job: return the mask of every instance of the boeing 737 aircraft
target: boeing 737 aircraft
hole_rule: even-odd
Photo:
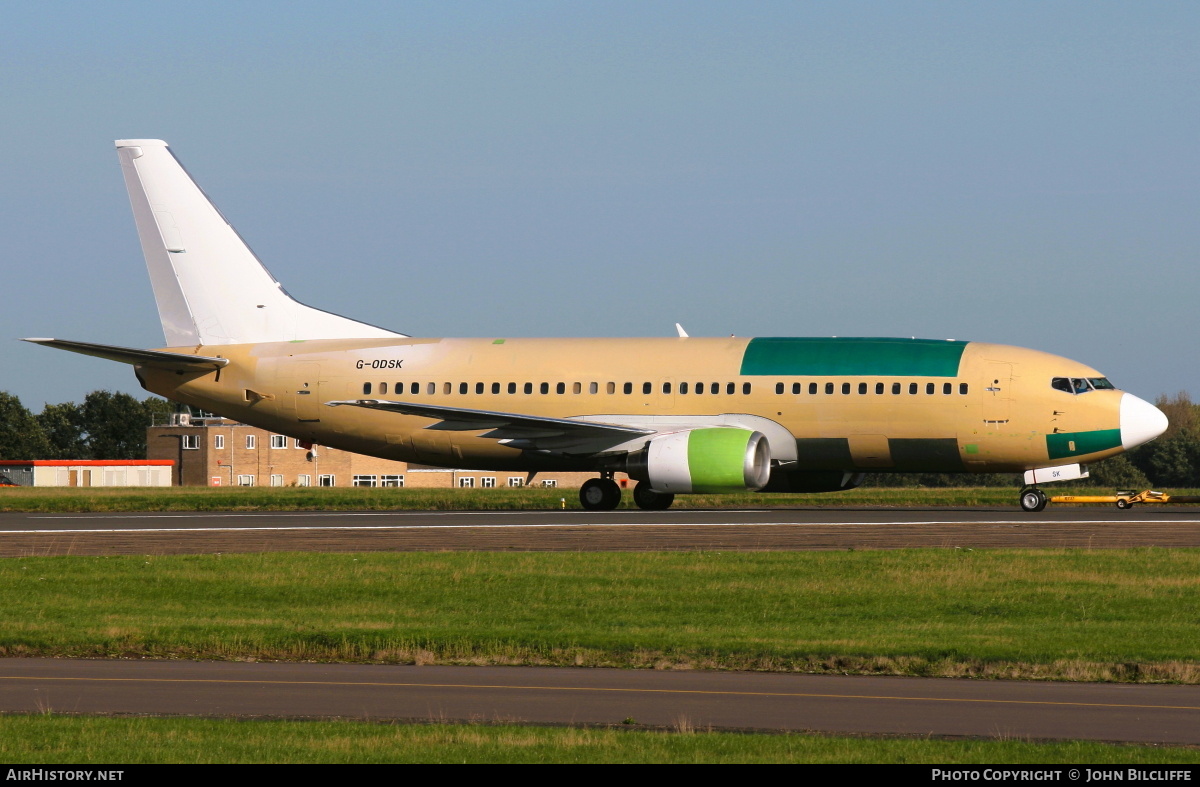
[[[1026,473],[1019,504],[1032,512],[1047,504],[1038,482],[1085,477],[1087,465],[1160,436],[1168,422],[1158,408],[1113,386],[1099,371],[1070,359],[1018,347],[962,341],[884,338],[710,338],[686,337],[621,339],[415,338],[309,307],[291,299],[160,140],[119,140],[116,144],[165,335],[166,348],[146,350],[50,339],[28,341],[130,364],[143,388],[161,396],[301,440],[390,459],[467,469],[595,472],[579,493],[585,509],[615,509],[623,494],[612,476],[621,471],[638,481],[632,497],[643,509],[665,509],[677,494],[720,491],[816,492],[853,488],[867,472]]]

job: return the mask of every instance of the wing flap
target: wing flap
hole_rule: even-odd
[[[452,431],[488,431],[478,436],[500,441],[518,448],[538,450],[598,452],[645,435],[654,434],[655,430],[610,423],[554,418],[524,414],[477,410],[417,403],[361,399],[325,402],[330,406],[351,406],[434,419],[438,421],[425,429]]]

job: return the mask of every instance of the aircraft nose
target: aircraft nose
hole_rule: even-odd
[[[1120,430],[1123,448],[1127,450],[1147,442],[1159,436],[1167,429],[1168,421],[1164,413],[1152,404],[1128,393],[1123,393],[1120,406]]]

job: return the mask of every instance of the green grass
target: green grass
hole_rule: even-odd
[[[0,511],[51,512],[215,511],[376,510],[521,510],[580,509],[577,490],[568,488],[426,489],[252,487],[248,488],[90,488],[0,487]],[[771,494],[683,495],[676,497],[675,508],[721,508],[876,506],[1004,506],[1016,509],[1018,489],[1001,487],[966,487],[962,488],[874,488],[822,494]],[[1103,494],[1105,490],[1054,488],[1051,494]],[[632,494],[626,491],[622,508],[633,508]],[[1175,494],[1189,494],[1188,490],[1178,490]]]
[[[0,762],[37,764],[252,763],[854,763],[1159,765],[1200,763],[1200,751],[1189,747],[1132,746],[1085,742],[1048,743],[1021,741],[855,738],[796,734],[762,735],[714,732],[673,732],[584,728],[464,725],[391,725],[341,721],[316,722],[252,721],[175,718],[119,718],[0,715]]]
[[[387,663],[528,664],[654,668],[696,668],[1095,680],[1200,682],[1195,631],[1200,617],[1200,549],[1138,550],[910,550],[854,552],[680,553],[284,553],[182,556],[25,558],[0,560],[0,655],[314,660]]]

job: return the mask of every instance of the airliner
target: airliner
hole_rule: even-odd
[[[668,509],[677,494],[744,491],[823,492],[854,488],[868,472],[1025,473],[1018,501],[1024,510],[1041,511],[1048,499],[1038,484],[1086,477],[1088,465],[1143,444],[1164,432],[1168,420],[1154,405],[1118,389],[1099,371],[1067,358],[1024,348],[970,341],[897,338],[690,337],[677,325],[677,335],[654,338],[524,338],[500,334],[479,338],[429,338],[409,336],[301,304],[288,295],[161,140],[117,140],[116,145],[167,346],[142,349],[42,338],[27,341],[131,365],[142,387],[169,399],[307,442],[394,460],[465,469],[596,473],[580,488],[580,504],[588,510],[614,510],[623,498],[617,472],[637,481],[631,497],[644,510]]]

